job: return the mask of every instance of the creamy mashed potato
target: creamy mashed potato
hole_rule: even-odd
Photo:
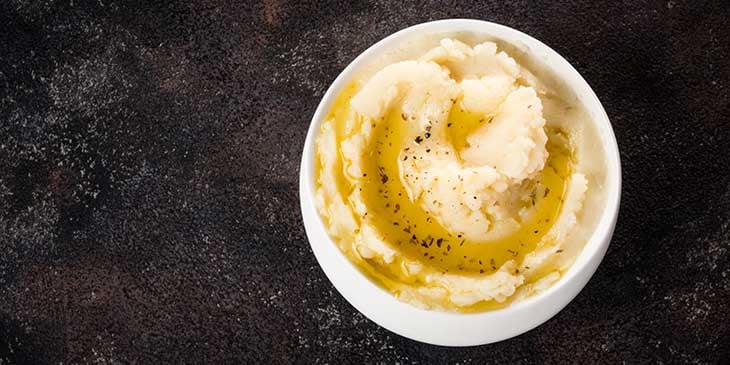
[[[586,143],[579,114],[568,100],[490,41],[471,45],[446,37],[430,49],[390,63],[359,79],[353,80],[339,97],[322,126],[316,143],[317,165],[316,204],[332,238],[361,270],[401,300],[423,308],[467,311],[484,310],[501,306],[551,286],[570,265],[585,241],[585,229],[579,237],[569,237],[578,222],[586,194],[593,188],[581,168],[580,147]]]

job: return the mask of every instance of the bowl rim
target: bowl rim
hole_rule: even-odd
[[[422,23],[405,28],[382,39],[357,56],[335,79],[322,98],[313,116],[306,136],[300,168],[299,194],[302,218],[311,248],[322,270],[339,293],[364,316],[392,332],[417,341],[441,346],[473,346],[501,341],[524,333],[547,321],[567,305],[583,288],[596,270],[606,252],[614,230],[620,205],[621,169],[618,147],[608,116],[593,90],[574,67],[554,50],[538,40],[518,30],[492,22],[470,19],[446,19]],[[322,123],[337,96],[358,70],[390,44],[403,41],[419,34],[436,34],[446,32],[469,32],[490,36],[510,44],[527,46],[534,57],[541,56],[541,63],[563,81],[585,107],[596,127],[606,160],[606,197],[604,209],[593,232],[572,266],[547,290],[500,309],[485,312],[459,313],[420,309],[398,300],[390,293],[375,284],[357,269],[330,238],[314,204],[314,186],[315,139]]]

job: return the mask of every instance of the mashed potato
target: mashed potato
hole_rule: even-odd
[[[368,78],[353,81],[340,96],[320,130],[317,141],[317,208],[331,235],[344,253],[364,272],[403,301],[425,308],[467,311],[495,308],[549,287],[571,263],[578,251],[572,249],[566,261],[563,245],[578,219],[588,186],[587,176],[576,170],[576,145],[564,118],[556,118],[555,95],[533,75],[490,41],[471,46],[446,37],[435,47],[416,57],[388,64]],[[544,102],[549,103],[550,115],[546,120]]]

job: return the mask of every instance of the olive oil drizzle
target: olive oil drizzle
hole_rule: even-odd
[[[414,140],[407,139],[409,124],[414,122],[401,110],[391,109],[381,121],[370,121],[355,114],[348,104],[360,86],[353,82],[340,94],[327,117],[335,129],[338,146],[353,133],[348,130],[347,122],[373,123],[374,131],[368,145],[363,152],[363,175],[356,177],[348,177],[340,154],[335,179],[339,193],[347,198],[354,189],[360,189],[367,211],[366,215],[358,218],[361,224],[369,224],[375,227],[384,240],[401,255],[390,265],[377,260],[363,260],[352,247],[356,233],[338,243],[359,268],[376,282],[394,292],[403,284],[421,283],[425,280],[417,275],[407,275],[403,267],[404,262],[417,262],[443,273],[477,276],[493,273],[509,260],[521,262],[525,255],[539,247],[560,213],[571,170],[573,151],[564,131],[546,127],[548,159],[543,170],[531,183],[534,189],[524,203],[535,210],[516,232],[505,238],[490,242],[472,242],[463,238],[458,232],[449,232],[415,201],[410,200],[400,176],[399,162],[414,158],[429,158],[411,154],[408,146],[431,137],[431,131],[425,131]],[[484,123],[490,123],[493,116],[467,112],[456,99],[446,123],[446,143],[452,143],[457,152],[466,147],[466,136]],[[319,182],[321,166],[317,165],[317,178]]]

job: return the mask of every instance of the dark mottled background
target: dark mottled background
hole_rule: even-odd
[[[269,1],[259,2],[189,1],[28,1],[4,0],[0,4],[0,363],[233,363],[346,362],[457,363],[673,362],[727,363],[730,359],[730,7],[725,1],[613,2],[423,2]],[[392,334],[359,315],[330,285],[312,256],[300,219],[297,187],[299,158],[309,120],[326,87],[359,52],[391,32],[423,21],[452,17],[478,18],[505,24],[529,33],[556,49],[584,75],[605,105],[619,141],[624,171],[624,194],[616,234],[604,262],[583,292],[563,312],[533,331],[499,344],[461,349],[425,345]]]

